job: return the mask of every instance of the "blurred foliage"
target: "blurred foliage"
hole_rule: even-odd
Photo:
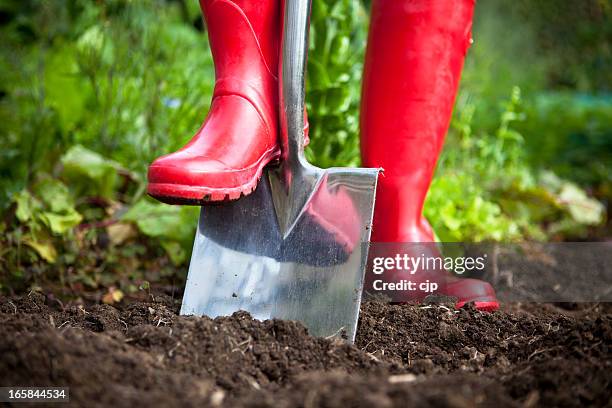
[[[553,169],[559,175],[591,188],[597,196],[608,199],[612,197],[612,128],[612,93],[599,96],[580,93],[558,92],[556,93],[542,93],[531,99],[525,107],[529,120],[520,124],[519,128],[522,133],[535,136],[527,140],[530,159],[534,166],[538,165]]]
[[[353,0],[314,0],[312,8],[309,55],[307,78],[307,88],[308,94],[307,105],[310,127],[310,147],[306,150],[308,159],[319,166],[325,168],[337,166],[355,166],[359,164],[359,120],[358,116],[361,87],[360,87],[367,32],[367,13],[360,3]]]
[[[535,35],[533,40],[539,53],[547,60],[547,86],[551,87],[590,92],[612,91],[612,41],[612,24],[610,19],[612,12],[612,3],[608,0],[561,1],[557,0],[505,0],[505,10],[516,15],[524,21],[528,21],[530,28]]]
[[[474,129],[473,124],[476,107],[470,100],[459,101],[460,113],[453,121],[453,127],[428,197],[425,212],[440,240],[446,242],[493,241],[510,241],[522,239],[534,239],[538,240],[586,237],[589,232],[588,227],[601,224],[605,218],[605,206],[595,199],[589,198],[585,192],[574,183],[560,178],[552,172],[530,165],[529,154],[524,136],[516,130],[528,117],[523,108],[520,89],[515,86],[509,99],[503,103],[497,127],[493,132]]]
[[[172,207],[155,203],[144,196],[146,167],[158,155],[179,148],[197,128],[206,114],[212,93],[214,70],[205,35],[191,23],[199,20],[198,8],[185,2],[145,1],[88,1],[44,2],[15,0],[0,3],[2,45],[0,63],[0,130],[4,146],[0,153],[0,209],[7,215],[4,227],[8,232],[2,240],[0,286],[17,287],[15,282],[30,283],[46,278],[57,282],[57,271],[61,272],[61,282],[71,287],[81,284],[93,289],[123,282],[120,287],[134,289],[133,278],[155,280],[161,275],[175,275],[177,265],[183,265],[188,259],[198,211],[191,207]],[[49,184],[62,193],[50,201]],[[45,263],[54,263],[52,268],[45,267]]]
[[[213,88],[214,69],[196,0],[68,0],[64,1],[0,0],[0,137],[3,143],[0,157],[0,290],[19,290],[53,282],[72,290],[108,288],[109,303],[153,281],[183,279],[190,253],[198,208],[161,205],[145,197],[146,167],[155,157],[181,147],[197,129],[207,113]],[[612,198],[612,125],[610,91],[610,6],[607,0],[586,0],[578,2],[496,0],[478,3],[475,20],[475,43],[469,54],[447,143],[426,204],[426,214],[441,241],[504,241],[530,239],[568,239],[592,237],[606,217],[604,204]],[[311,142],[306,155],[321,167],[359,165],[358,121],[361,73],[367,34],[367,4],[352,0],[314,0],[312,9],[307,101]]]
[[[143,176],[148,163],[159,154],[180,147],[187,136],[193,133],[206,114],[212,93],[214,72],[211,57],[202,34],[184,23],[178,4],[159,1],[118,1],[93,2],[85,0],[39,2],[15,0],[3,3],[2,13],[10,16],[9,23],[2,27],[2,66],[0,70],[3,97],[0,101],[0,117],[3,135],[8,141],[8,148],[0,151],[0,168],[4,208],[14,193],[26,187],[34,175],[40,172],[53,172],[52,167],[69,146],[81,144],[105,157],[110,157]]]

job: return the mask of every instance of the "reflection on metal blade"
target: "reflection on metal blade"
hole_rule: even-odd
[[[278,169],[267,169],[255,192],[234,202],[204,207],[201,212],[181,312],[182,314],[227,315],[242,309],[259,319],[279,318],[302,321],[312,334],[320,336],[342,336],[353,342],[358,317],[372,218],[378,169],[320,169],[309,164],[304,155],[304,123],[305,69],[307,53],[310,0],[285,1],[282,43],[279,117],[280,121],[282,161]]]
[[[302,321],[312,334],[320,336],[343,335],[351,342],[354,338],[361,296],[378,169],[333,169],[323,170],[309,166],[309,175],[317,177],[319,181],[304,203],[290,229],[281,232],[276,208],[291,208],[293,194],[274,194],[271,187],[277,178],[274,170],[268,170],[254,193],[234,202],[204,207],[201,213],[192,256],[181,313],[213,316],[228,315],[238,310],[246,310],[259,319],[279,318]]]

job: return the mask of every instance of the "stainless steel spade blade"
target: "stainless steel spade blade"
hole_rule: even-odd
[[[302,321],[313,335],[329,337],[335,335],[353,342],[358,317],[371,228],[378,169],[333,168],[321,169],[310,165],[304,157],[304,74],[307,52],[310,0],[286,0],[282,43],[280,113],[283,142],[283,159],[279,167],[266,169],[257,188],[253,193],[234,202],[207,205],[201,211],[182,305],[181,314],[207,315],[213,317],[231,314],[239,310],[246,310],[258,319],[278,318]]]

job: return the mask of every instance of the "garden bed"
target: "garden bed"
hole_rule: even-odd
[[[356,344],[352,346],[338,341],[311,337],[300,324],[287,321],[255,321],[245,312],[218,319],[178,316],[179,301],[163,294],[149,295],[143,300],[127,300],[116,307],[108,305],[65,305],[51,296],[32,293],[23,297],[0,298],[0,385],[69,386],[71,402],[84,406],[112,404],[116,407],[148,404],[198,406],[324,406],[328,407],[363,406],[405,406],[409,403],[420,406],[603,406],[610,402],[612,369],[609,346],[612,342],[610,305],[514,305],[496,313],[480,313],[469,306],[456,312],[444,304],[414,305],[390,305],[376,301],[365,302],[362,308]]]

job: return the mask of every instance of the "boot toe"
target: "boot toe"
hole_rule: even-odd
[[[461,279],[454,282],[447,283],[445,294],[456,297],[458,298],[457,307],[459,308],[470,302],[474,302],[477,309],[485,311],[492,311],[499,308],[499,303],[496,297],[495,291],[491,285],[487,282],[475,279]]]
[[[163,156],[154,161],[149,168],[148,175],[149,183],[167,184],[171,184],[191,186],[207,186],[212,188],[219,187],[232,187],[235,183],[232,176],[235,172],[227,165],[220,160],[202,156],[196,156],[181,152],[175,153]]]
[[[162,156],[155,160],[149,167],[149,173],[157,178],[167,179],[167,182],[173,182],[170,176],[172,171],[181,171],[187,174],[191,173],[202,174],[207,174],[226,171],[231,171],[231,167],[220,160],[204,156],[193,155],[186,152],[177,152]]]
[[[202,204],[208,201],[219,201],[236,199],[253,189],[257,181],[256,176],[257,168],[250,168],[238,170],[232,168],[220,160],[202,156],[196,156],[181,151],[157,158],[148,169],[148,179],[147,192],[153,197],[163,202],[171,204]]]

